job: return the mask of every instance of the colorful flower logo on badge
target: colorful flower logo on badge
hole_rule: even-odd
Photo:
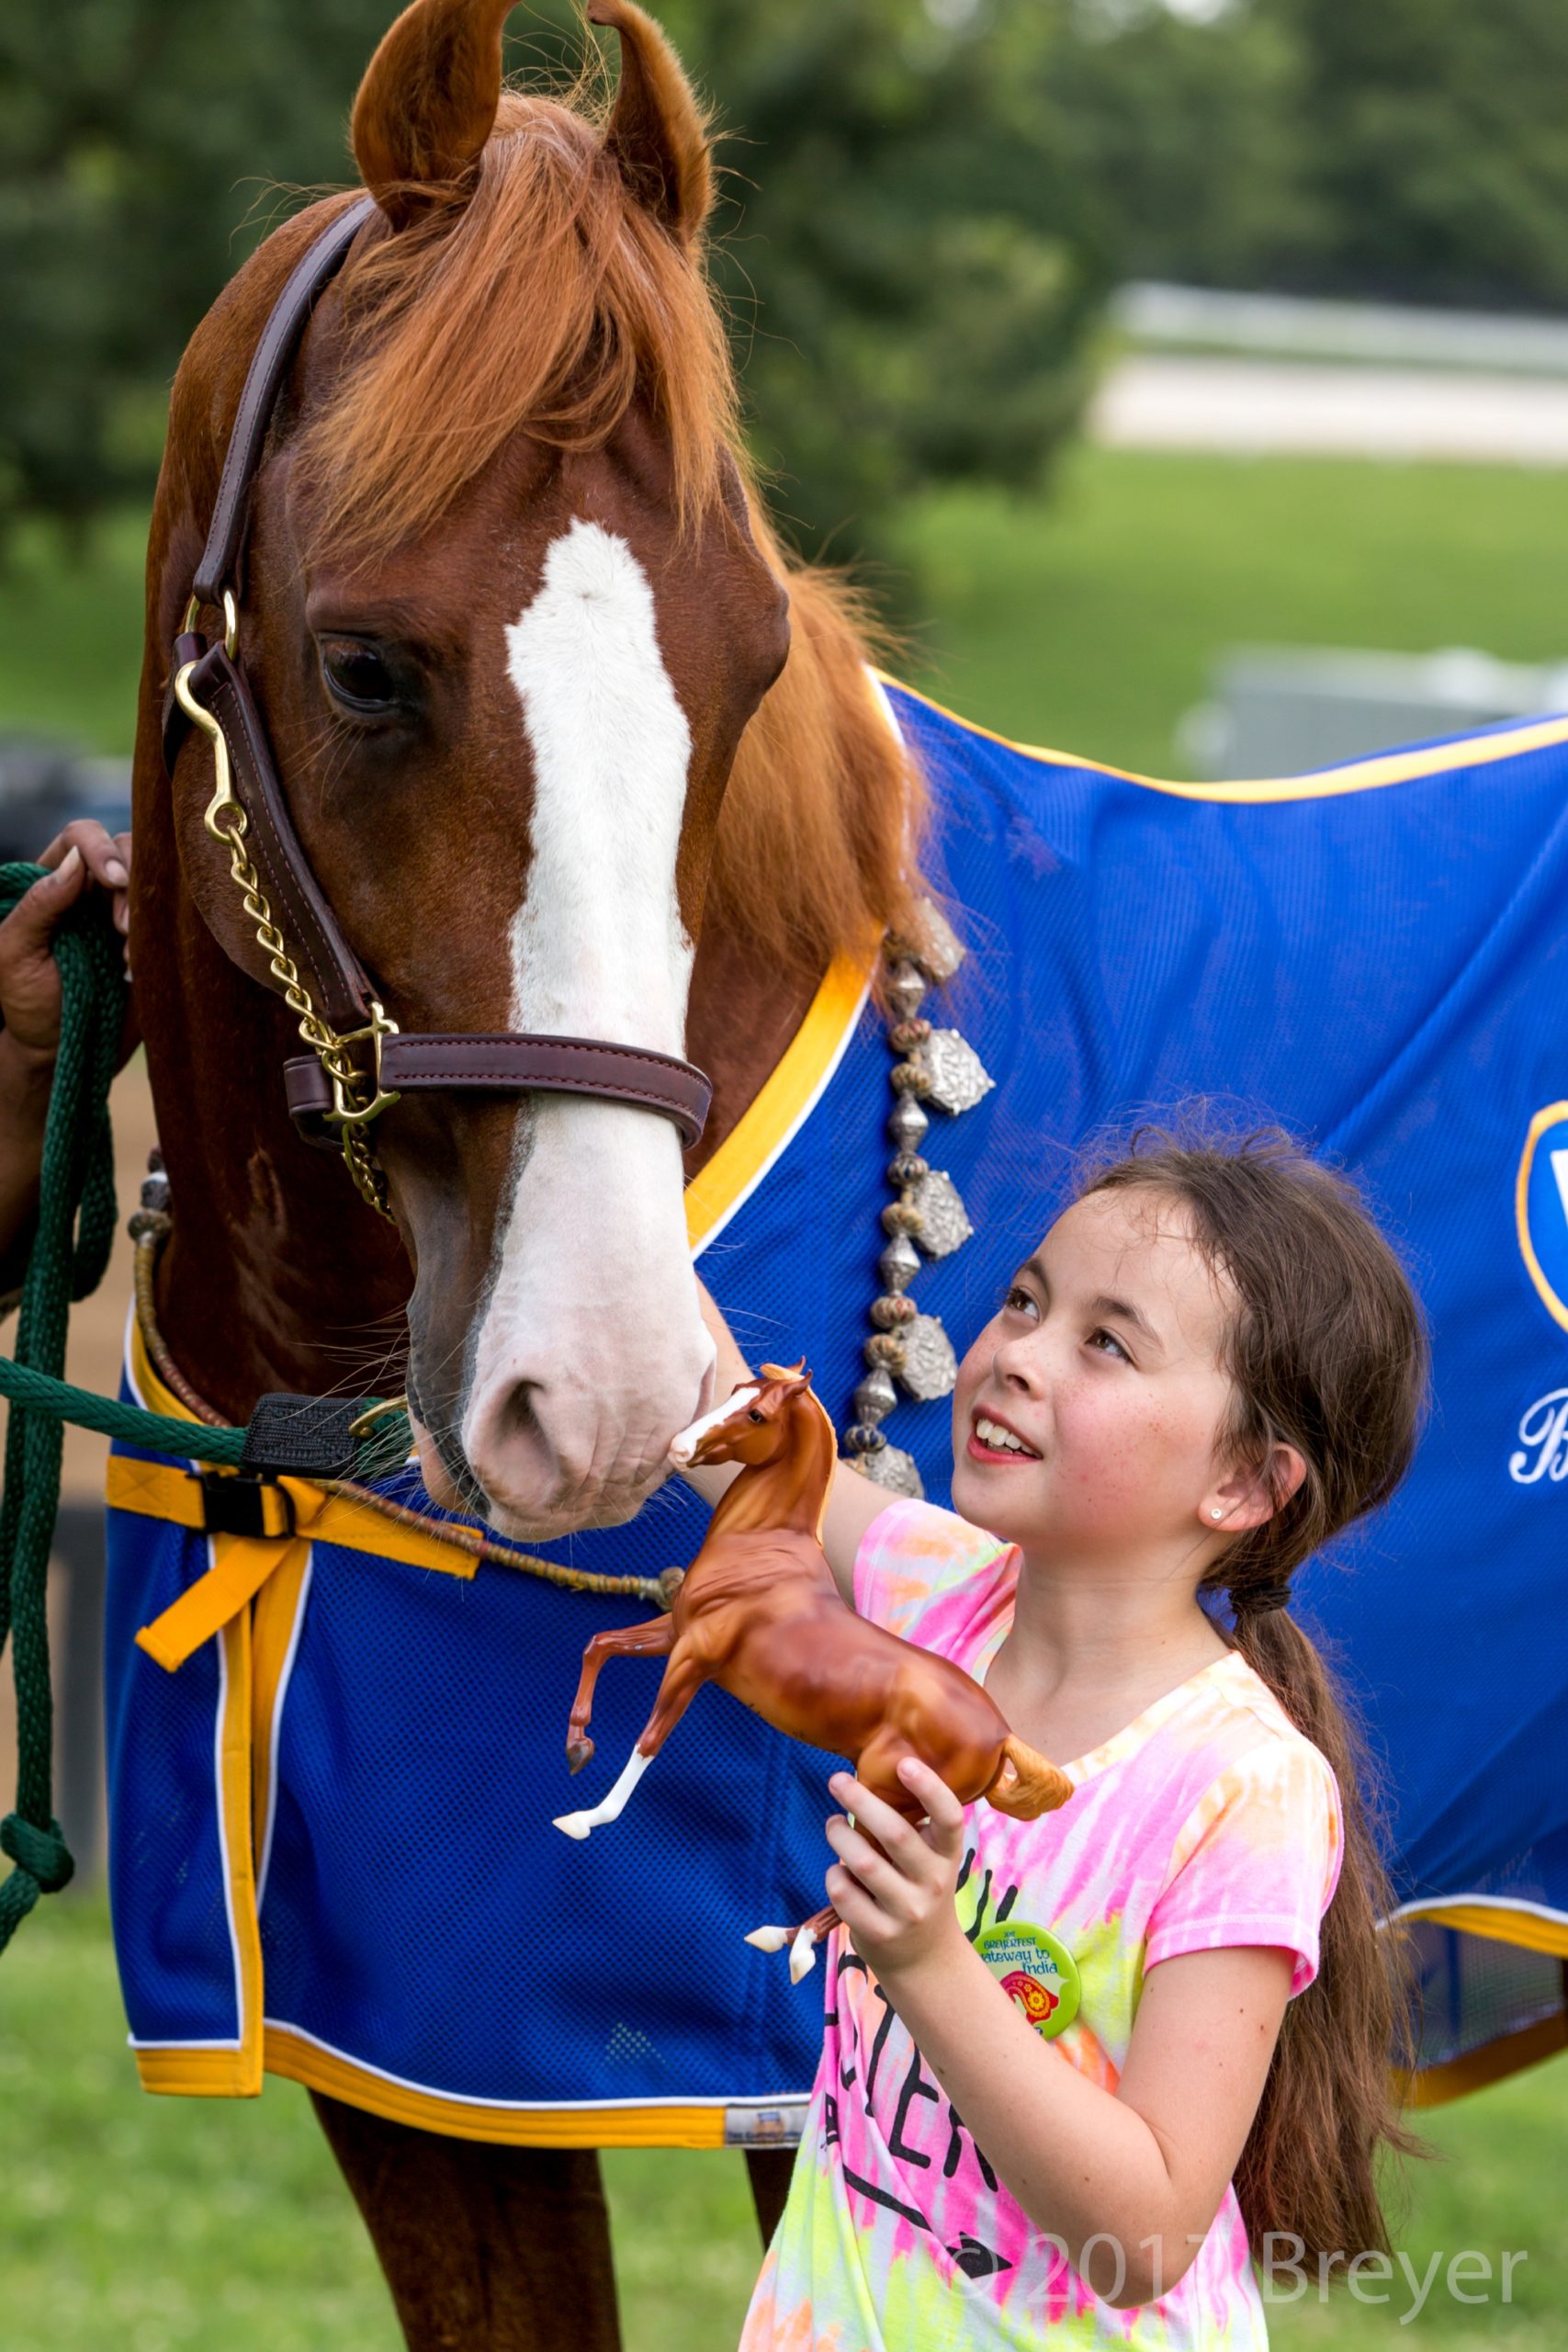
[[[1048,1929],[1015,1918],[983,1930],[976,1939],[976,1948],[1004,1990],[1043,2038],[1051,2039],[1063,2032],[1077,2015],[1082,1984],[1075,1959],[1065,1944]]]
[[[1568,1102],[1559,1102],[1539,1112],[1531,1122],[1521,1155],[1516,1186],[1516,1215],[1519,1248],[1534,1286],[1555,1322],[1568,1330]]]

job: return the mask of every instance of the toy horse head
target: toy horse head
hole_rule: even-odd
[[[779,1459],[793,1442],[790,1408],[796,1399],[811,1394],[811,1375],[803,1359],[791,1368],[762,1364],[756,1379],[738,1385],[727,1401],[681,1432],[671,1443],[668,1458],[677,1470],[734,1463],[755,1468]]]

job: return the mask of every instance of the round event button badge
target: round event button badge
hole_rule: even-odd
[[[1014,1918],[984,1929],[976,1940],[976,1951],[1010,1997],[1044,2039],[1055,2038],[1069,2026],[1078,2011],[1082,1983],[1075,1959],[1062,1940],[1046,1928]]]

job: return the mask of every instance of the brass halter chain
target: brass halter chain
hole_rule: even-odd
[[[205,831],[229,852],[231,876],[242,894],[245,912],[255,927],[255,938],[289,1007],[298,1016],[300,1038],[315,1052],[333,1090],[333,1108],[322,1115],[338,1129],[345,1166],[363,1200],[390,1222],[385,1177],[367,1132],[372,1121],[400,1098],[380,1083],[382,1039],[398,1032],[378,1001],[372,999],[370,1024],[344,1035],[334,1031],[319,1012],[279,928],[254,863],[245,846],[248,813],[234,793],[228,743],[220,723],[190,693],[190,677],[197,665],[194,660],[184,664],[174,678],[174,695],[184,713],[211,740],[216,785],[204,814]],[[232,659],[238,643],[238,615],[231,591],[224,591],[225,647]],[[351,1048],[367,1045],[373,1060],[367,1071],[355,1067]],[[195,627],[197,601],[193,598],[186,617],[186,632]]]

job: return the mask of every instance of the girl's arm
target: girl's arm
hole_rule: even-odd
[[[842,1598],[853,1606],[852,1580],[854,1562],[865,1530],[889,1503],[889,1494],[840,1462],[837,1466],[828,1499],[823,1529],[823,1548]],[[717,1349],[714,1394],[716,1401],[723,1399],[739,1384],[753,1376],[723,1316],[699,1280],[698,1290],[702,1314]],[[682,1474],[710,1505],[716,1503],[739,1472],[739,1465],[683,1470]]]
[[[899,1773],[930,1816],[919,1831],[845,1772],[829,1784],[854,1818],[829,1821],[828,1838],[840,1860],[827,1875],[828,1894],[965,2126],[1030,2218],[1064,2247],[1067,2258],[1102,2299],[1126,2309],[1157,2299],[1176,2285],[1211,2227],[1241,2154],[1260,2098],[1290,1991],[1294,1955],[1270,1947],[1234,1947],[1172,1957],[1148,1971],[1122,2078],[1114,2093],[1091,2082],[1038,2035],[992,1976],[958,1926],[953,1895],[962,1845],[963,1808],[935,1772],[908,1757]]]

